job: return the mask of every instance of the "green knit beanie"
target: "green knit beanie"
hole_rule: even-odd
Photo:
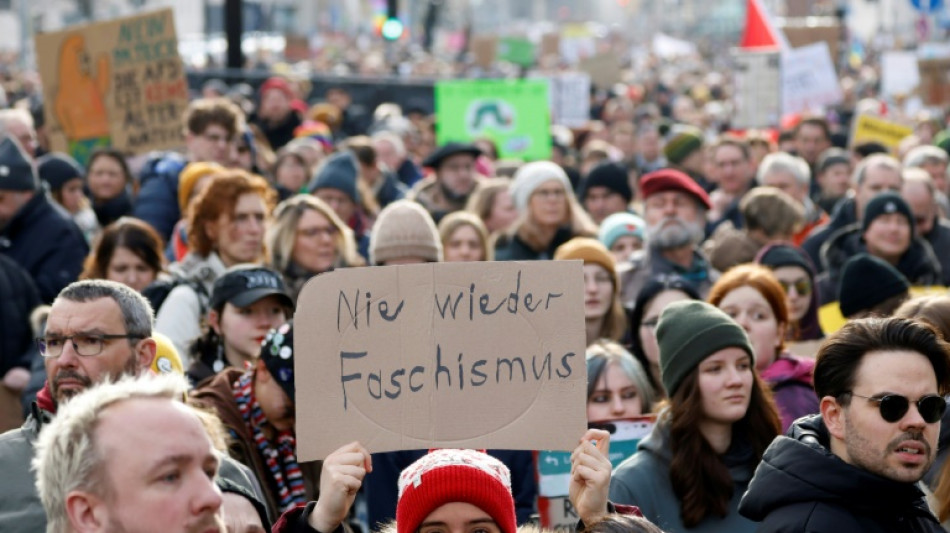
[[[672,396],[688,374],[706,358],[716,352],[729,347],[738,347],[746,351],[754,361],[755,354],[745,331],[741,326],[721,310],[705,302],[694,300],[685,300],[669,304],[662,312],[656,331],[659,354],[661,379],[668,395]]]

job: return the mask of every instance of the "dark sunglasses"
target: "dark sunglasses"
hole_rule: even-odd
[[[793,287],[795,288],[797,294],[801,296],[806,296],[810,295],[812,288],[811,282],[806,278],[801,278],[792,283],[780,280],[779,281],[785,292],[788,293],[789,289]]]
[[[850,395],[878,403],[881,416],[886,421],[891,423],[896,422],[903,418],[908,411],[911,402],[907,397],[899,395],[887,395],[879,397],[872,397],[862,396],[851,392]],[[936,423],[941,419],[947,408],[947,402],[943,397],[936,395],[927,395],[914,402],[919,413],[926,423]]]

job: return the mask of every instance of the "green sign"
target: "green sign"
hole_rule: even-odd
[[[544,80],[473,80],[438,82],[435,87],[435,105],[437,117],[437,143],[442,144],[452,141],[470,141],[482,137],[493,139],[499,147],[500,157],[521,159],[526,161],[548,159],[551,155],[550,114],[548,95],[548,82]]]
[[[497,49],[498,59],[526,67],[533,65],[535,58],[535,46],[530,40],[521,38],[504,38],[499,41]]]

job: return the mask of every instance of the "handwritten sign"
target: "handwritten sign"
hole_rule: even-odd
[[[779,124],[782,103],[781,84],[782,86],[781,57],[779,52],[737,49],[732,49],[732,55],[735,65],[733,70],[735,91],[733,100],[735,111],[732,127],[740,129],[773,127]]]
[[[824,107],[840,103],[843,97],[828,45],[824,41],[785,51],[782,55],[782,113],[786,114],[823,111]]]
[[[537,474],[539,485],[538,508],[542,527],[549,529],[575,526],[579,518],[568,497],[569,493],[571,466],[571,456],[570,452],[548,451],[540,451],[535,454]],[[605,429],[611,433],[609,459],[614,469],[626,459],[636,453],[639,442],[651,433],[656,421],[656,415],[648,415],[640,418],[589,425],[594,428]]]
[[[863,142],[873,141],[878,142],[896,151],[902,140],[913,133],[913,129],[909,126],[866,114],[862,114],[855,117],[851,136],[851,145],[854,146]]]
[[[339,270],[312,278],[302,290],[295,316],[295,357],[298,452],[303,461],[321,459],[346,442],[358,439],[372,452],[441,447],[571,450],[586,427],[586,381],[582,262],[578,261],[537,261],[428,264]]]
[[[174,148],[183,144],[181,118],[188,104],[188,91],[181,59],[178,52],[172,9],[164,9],[156,12],[69,28],[63,31],[36,35],[36,46],[40,74],[44,82],[45,112],[53,150],[69,153],[83,163],[97,146],[111,146],[133,154],[156,149]]]

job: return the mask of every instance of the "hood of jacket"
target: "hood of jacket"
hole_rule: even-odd
[[[882,513],[926,517],[931,515],[922,492],[915,484],[897,482],[848,464],[831,452],[829,434],[819,414],[795,421],[786,435],[777,437],[766,451],[740,504],[740,513],[754,521],[761,521],[773,511],[792,504],[811,502],[820,502],[848,509],[852,514],[873,516]]]
[[[797,381],[809,386],[813,386],[813,373],[815,365],[815,361],[810,359],[804,359],[795,356],[786,351],[781,354],[770,366],[760,373],[761,377],[774,386],[776,384],[791,381]]]

